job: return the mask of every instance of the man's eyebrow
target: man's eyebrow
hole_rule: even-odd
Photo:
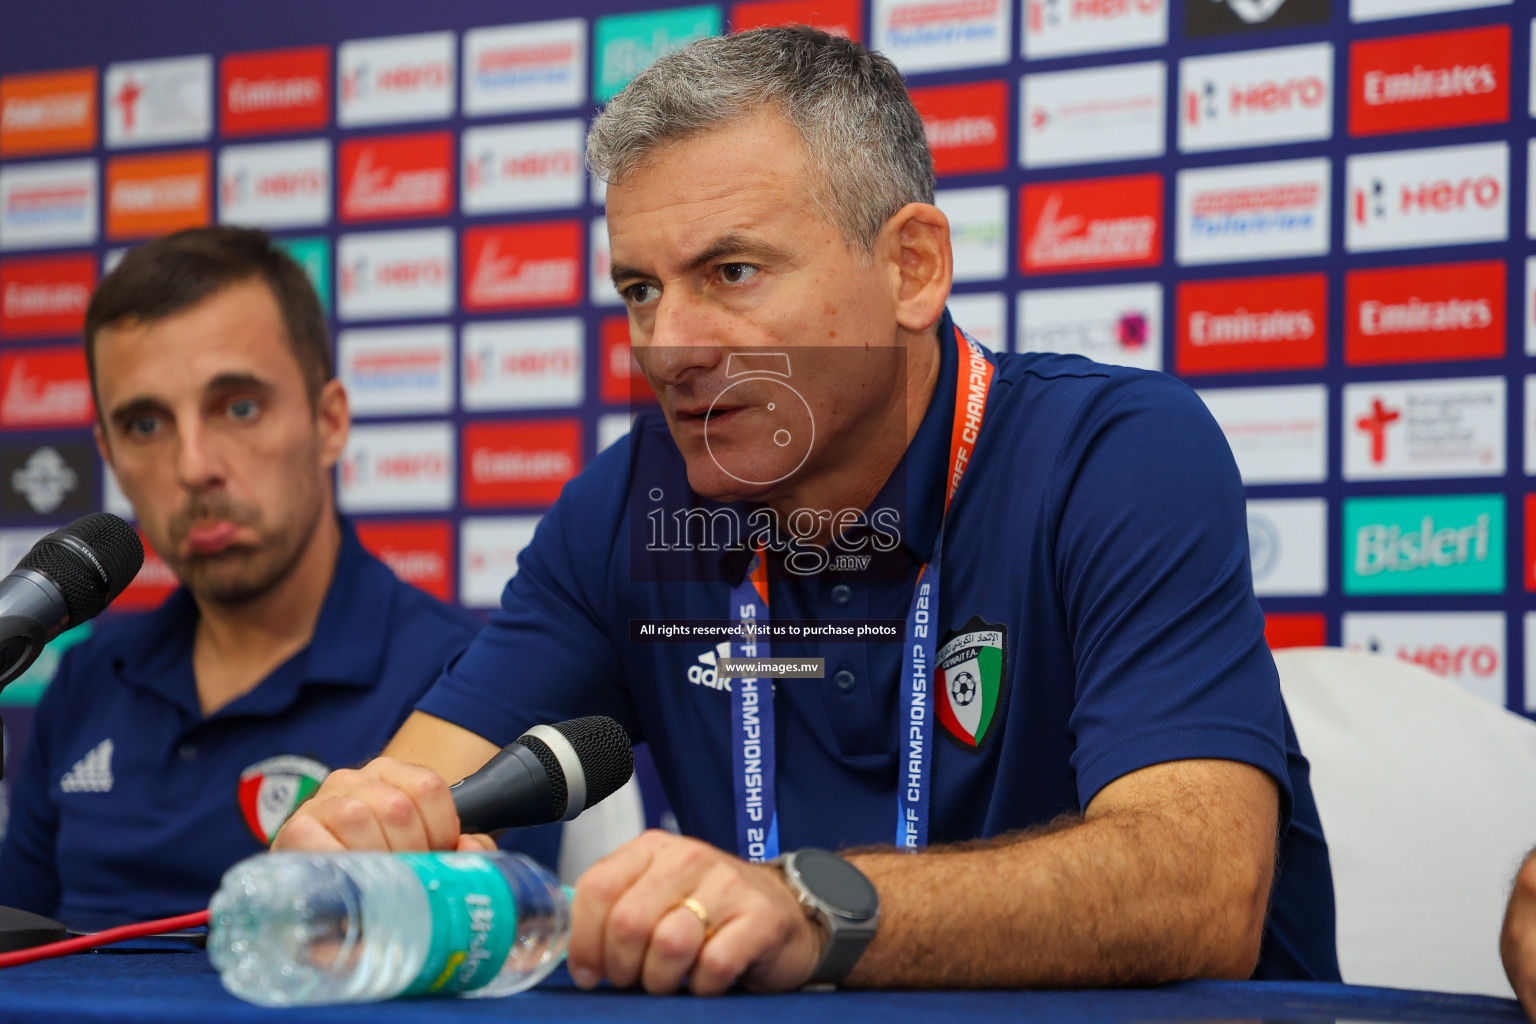
[[[718,237],[705,248],[687,261],[685,267],[690,271],[726,257],[739,257],[767,262],[786,262],[793,258],[790,253],[754,236],[732,232]],[[610,270],[611,277],[615,284],[628,278],[645,278],[653,275],[638,268],[614,262]]]
[[[243,372],[227,372],[216,376],[204,386],[205,396],[234,391],[253,391],[268,395],[275,389],[271,383],[251,373]],[[107,419],[114,424],[121,424],[147,412],[163,412],[167,410],[166,404],[159,398],[148,395],[138,395],[116,404]]]

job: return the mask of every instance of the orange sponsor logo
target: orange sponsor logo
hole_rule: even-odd
[[[150,237],[186,228],[207,225],[210,221],[210,159],[207,151],[198,150],[164,155],[117,157],[109,162],[107,172],[106,221],[108,238],[114,240]]]
[[[97,71],[92,68],[64,71],[0,76],[0,155],[6,157],[93,149],[97,138]]]

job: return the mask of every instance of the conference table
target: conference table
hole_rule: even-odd
[[[871,1019],[893,1024],[949,1021],[1072,1024],[1095,1022],[1251,1021],[1258,1022],[1394,1021],[1415,1024],[1515,1024],[1525,1019],[1515,1001],[1488,997],[1314,983],[1194,982],[1143,990],[1056,992],[812,992],[770,996],[737,994],[707,1000],[688,996],[659,997],[602,989],[589,993],[576,990],[562,969],[533,991],[499,999],[404,1000],[358,1006],[312,1007],[272,1010],[246,1004],[225,993],[214,970],[199,952],[89,953],[0,971],[0,1024],[259,1022],[263,1024],[449,1024],[482,1020],[526,1020],[608,1024],[623,1022],[773,1022],[777,1024],[844,1024]]]

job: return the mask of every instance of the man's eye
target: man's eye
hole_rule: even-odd
[[[720,269],[722,279],[727,283],[734,284],[743,283],[758,273],[758,267],[745,263],[728,263],[722,265]]]
[[[255,418],[260,410],[260,405],[255,399],[238,399],[230,403],[227,411],[230,418],[239,421],[247,421]]]
[[[653,285],[646,283],[639,283],[625,287],[622,291],[623,297],[632,305],[638,306],[650,303],[659,295],[659,290]]]
[[[150,416],[141,416],[130,420],[128,424],[129,433],[138,437],[150,437],[159,429],[159,422],[157,418]]]

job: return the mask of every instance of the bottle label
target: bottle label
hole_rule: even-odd
[[[513,944],[517,932],[516,905],[506,878],[492,860],[476,854],[427,853],[397,855],[415,871],[426,893],[431,911],[431,942],[421,971],[402,994],[407,996],[453,994],[483,987],[496,977]]]

